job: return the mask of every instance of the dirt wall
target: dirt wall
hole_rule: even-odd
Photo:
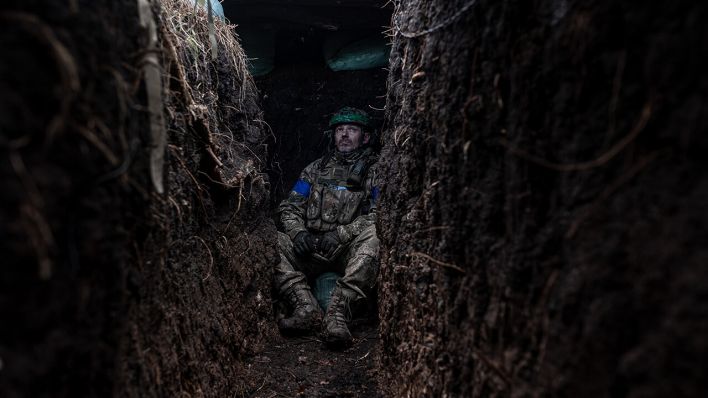
[[[643,396],[700,396],[706,389],[703,361],[708,351],[707,253],[703,241],[708,228],[707,119],[704,112],[708,80],[704,75],[708,33],[704,23],[708,10],[704,5],[686,1],[669,3],[562,1],[416,1],[400,2],[393,17],[394,37],[388,93],[383,172],[386,183],[381,196],[378,226],[382,241],[380,296],[382,387],[393,396]]]
[[[159,164],[166,192],[159,194],[153,181],[155,142],[150,124],[143,68],[150,62],[146,30],[140,27],[136,1],[75,1],[63,2],[27,1],[4,4],[0,13],[3,22],[0,91],[1,116],[0,170],[4,183],[0,209],[1,236],[4,258],[0,273],[0,396],[225,396],[242,390],[240,357],[258,349],[271,334],[270,267],[275,258],[273,224],[265,217],[268,195],[267,177],[261,174],[265,135],[253,83],[245,72],[244,54],[228,28],[216,22],[217,59],[212,61],[205,13],[195,18],[192,6],[166,1],[164,10],[153,4],[158,39],[156,52],[162,73],[160,94],[166,134],[165,161]]]

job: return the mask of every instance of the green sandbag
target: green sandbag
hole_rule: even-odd
[[[390,47],[384,37],[380,35],[371,36],[363,38],[358,38],[352,34],[345,33],[332,35],[325,41],[323,50],[326,62],[330,69],[334,71],[357,70],[363,70],[387,66],[390,51]]]

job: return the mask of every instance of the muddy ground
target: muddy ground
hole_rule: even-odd
[[[354,339],[353,346],[345,350],[328,350],[317,336],[303,337],[280,337],[271,341],[268,348],[246,361],[248,385],[245,396],[257,398],[288,397],[311,397],[315,398],[334,397],[381,397],[377,382],[376,358],[379,354],[378,326],[367,320],[364,324],[356,324],[352,331]]]

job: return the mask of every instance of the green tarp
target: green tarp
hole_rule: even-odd
[[[382,34],[371,35],[366,37],[357,36],[357,33],[335,33],[326,39],[323,48],[323,54],[328,65],[333,71],[356,70],[363,70],[386,66],[388,62],[390,47]]]

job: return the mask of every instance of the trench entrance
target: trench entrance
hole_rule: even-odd
[[[334,6],[328,1],[299,2],[298,6],[287,1],[268,2],[223,2],[225,16],[235,24],[260,93],[260,104],[269,129],[267,171],[270,181],[270,215],[281,230],[277,206],[289,193],[303,169],[330,149],[331,143],[326,134],[328,120],[335,111],[344,106],[353,106],[367,111],[372,118],[376,135],[375,150],[380,150],[379,133],[383,122],[389,47],[382,29],[390,24],[392,9],[379,1],[343,1]],[[246,366],[250,393],[256,397],[293,396],[321,397],[334,396],[379,396],[374,370],[379,347],[376,296],[357,314],[350,327],[354,340],[352,347],[342,351],[333,351],[326,348],[318,336],[288,337],[277,335],[272,345],[248,360]],[[288,309],[273,292],[275,318],[284,316]]]

